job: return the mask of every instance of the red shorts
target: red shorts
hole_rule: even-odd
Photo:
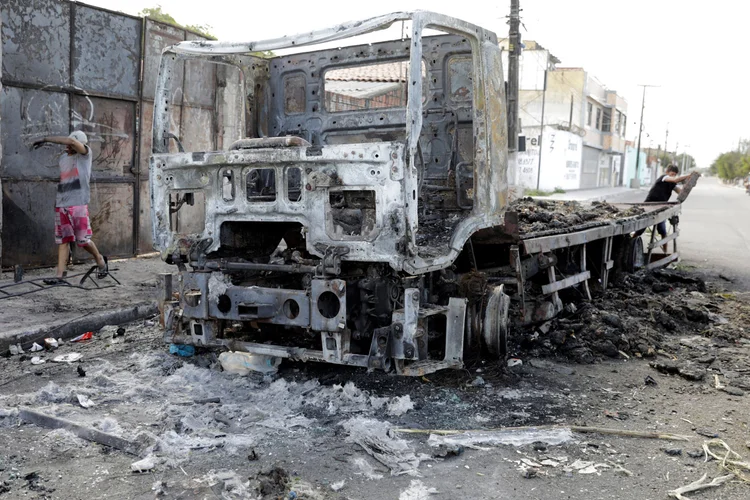
[[[84,246],[90,242],[92,235],[89,219],[88,205],[81,205],[83,206],[55,207],[55,242],[58,244],[65,244],[75,241],[78,246]]]

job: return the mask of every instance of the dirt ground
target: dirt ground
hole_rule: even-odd
[[[500,362],[479,362],[461,371],[446,371],[420,378],[401,378],[359,369],[285,362],[274,377],[232,375],[221,371],[215,352],[199,352],[190,358],[170,355],[157,327],[145,322],[126,325],[122,336],[109,326],[85,343],[66,343],[56,350],[0,357],[0,498],[98,499],[202,498],[293,499],[550,499],[664,499],[670,491],[702,478],[732,475],[725,484],[705,491],[685,494],[689,498],[746,499],[750,488],[742,479],[750,474],[740,467],[723,468],[717,459],[707,460],[702,446],[715,436],[741,456],[737,461],[750,461],[746,390],[750,390],[750,339],[744,330],[750,310],[750,296],[740,291],[726,291],[722,279],[683,271],[667,275],[636,275],[591,304],[578,302],[576,311],[547,325],[514,333],[512,369]],[[134,455],[82,439],[67,430],[46,428],[23,421],[18,411],[32,410],[62,418],[140,444]],[[685,436],[685,441],[570,431],[570,425]],[[71,364],[52,362],[55,356],[80,352],[81,361]],[[441,435],[436,430],[474,430],[469,434]],[[145,459],[143,472],[132,472],[132,463]],[[714,443],[709,450],[722,457],[726,452]],[[31,364],[33,355],[45,359],[45,364]],[[635,302],[648,289],[646,303]]]

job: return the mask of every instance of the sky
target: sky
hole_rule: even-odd
[[[719,154],[736,148],[740,138],[750,138],[750,66],[747,62],[747,51],[750,47],[750,1],[716,0],[706,3],[677,0],[630,0],[623,2],[608,0],[521,0],[522,38],[537,41],[562,61],[558,66],[581,67],[628,101],[628,140],[637,138],[644,84],[658,86],[647,89],[643,123],[642,148],[663,146],[668,129],[668,149],[693,155],[700,168],[708,167]],[[222,41],[253,41],[325,28],[351,20],[360,20],[396,11],[427,10],[463,19],[496,32],[499,38],[507,38],[510,0],[419,1],[402,0],[354,1],[326,1],[240,2],[233,0],[84,0],[85,3],[135,15],[143,8],[159,6],[183,25],[209,25],[211,33]]]

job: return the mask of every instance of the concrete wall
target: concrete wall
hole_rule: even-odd
[[[522,51],[519,61],[519,91],[528,90],[542,90],[544,87],[544,72],[547,67],[547,62],[550,56],[549,51],[545,50],[527,50]],[[506,82],[508,78],[508,53],[506,49],[502,53],[502,58],[504,77]]]
[[[542,191],[551,191],[558,187],[567,190],[579,189],[580,185],[581,157],[583,148],[582,139],[579,135],[550,126],[545,126],[543,135],[540,143],[539,139],[540,127],[528,127],[527,151],[517,154],[517,170],[516,175],[517,183],[527,189],[537,189],[537,176],[540,174],[538,185]]]

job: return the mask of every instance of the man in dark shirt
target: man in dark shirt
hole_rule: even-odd
[[[680,190],[676,185],[688,179],[691,175],[677,176],[678,168],[672,164],[666,170],[666,175],[661,176],[651,188],[644,202],[665,202],[669,201],[671,194],[673,190],[679,194]]]
[[[668,202],[673,191],[679,194],[681,189],[676,185],[688,179],[691,175],[678,176],[679,169],[676,166],[672,165],[666,168],[666,175],[659,177],[648,193],[645,202]],[[657,230],[661,237],[665,238],[667,235],[666,221],[661,221],[657,226]],[[667,249],[667,245],[663,245],[662,248],[666,254]],[[635,236],[639,236],[644,231],[639,231]]]

